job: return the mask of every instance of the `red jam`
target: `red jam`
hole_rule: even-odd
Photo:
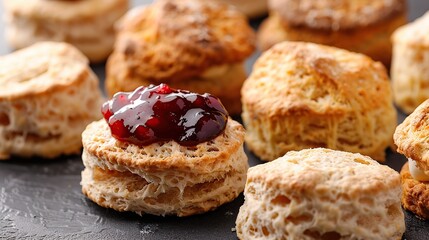
[[[157,86],[139,87],[133,92],[122,92],[116,93],[112,99],[104,103],[102,107],[102,113],[111,130],[112,136],[121,141],[129,142],[138,145],[148,145],[157,142],[161,142],[173,140],[184,146],[193,146],[213,139],[223,132],[226,126],[228,118],[228,114],[219,99],[207,93],[202,95],[182,90],[174,90],[164,83]]]

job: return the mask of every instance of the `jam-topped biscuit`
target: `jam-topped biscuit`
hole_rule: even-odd
[[[283,155],[290,150],[298,150],[308,148],[321,147],[363,154],[380,161],[385,160],[385,149],[393,143],[392,137],[396,124],[396,111],[394,107],[390,85],[386,70],[381,63],[375,62],[363,55],[336,48],[311,43],[295,42],[283,42],[266,51],[257,61],[250,76],[243,85],[242,92],[243,111],[242,118],[247,130],[246,139],[247,147],[264,160],[272,160]]]
[[[186,216],[206,212],[234,199],[243,191],[248,167],[247,158],[243,150],[244,128],[237,122],[229,118],[223,106],[217,98],[208,94],[201,95],[181,90],[170,89],[167,85],[162,84],[158,86],[141,87],[130,93],[117,93],[113,99],[104,104],[102,109],[105,119],[90,124],[83,134],[83,161],[86,169],[82,172],[82,190],[88,197],[101,206],[121,211],[131,211],[140,214],[169,215]]]
[[[175,88],[186,89],[196,92],[208,92],[220,98],[230,114],[241,113],[240,90],[246,75],[243,62],[252,54],[255,48],[255,35],[248,23],[246,17],[233,7],[216,1],[184,0],[179,1],[171,0],[159,0],[148,6],[136,8],[126,14],[119,25],[118,36],[113,53],[109,58],[106,68],[106,89],[109,95],[122,91],[131,91],[143,85],[166,83]]]
[[[264,51],[277,43],[284,41],[296,41],[311,42],[333,46],[368,55],[375,60],[383,62],[386,66],[390,66],[391,50],[390,36],[394,30],[407,22],[406,13],[406,0],[320,0],[316,1],[312,0],[268,0],[270,15],[262,24],[258,33],[258,44]]]
[[[104,61],[112,51],[115,37],[114,28],[115,23],[128,9],[128,0],[61,0],[3,0],[4,5],[5,33],[6,39],[11,46],[16,49],[20,49],[41,41],[50,41],[67,42],[75,46],[87,56],[91,62],[97,62]]]
[[[25,157],[36,156],[51,158],[64,154],[78,154],[82,148],[81,135],[87,124],[102,117],[98,110],[103,100],[97,78],[88,65],[88,59],[74,47],[65,43],[43,42],[1,57],[0,59],[0,159],[8,159],[12,154]]]

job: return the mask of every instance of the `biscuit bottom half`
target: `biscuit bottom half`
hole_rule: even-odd
[[[429,219],[429,182],[425,182],[419,181],[413,178],[410,172],[409,163],[406,163],[402,168],[400,174],[401,175],[402,191],[401,201],[404,208],[412,212],[421,218],[425,219]]]
[[[137,174],[131,172],[123,169],[119,166],[114,166],[104,167],[97,165],[95,156],[90,156],[84,149],[83,160],[86,167],[82,173],[82,179],[81,183],[83,193],[100,206],[108,208],[112,208],[118,211],[131,211],[141,215],[145,213],[162,216],[167,215],[187,216],[206,212],[212,210],[225,203],[232,201],[243,191],[246,178],[246,174],[248,166],[246,161],[242,161],[239,159],[247,159],[242,148],[230,156],[236,159],[231,161],[238,162],[236,167],[224,172],[216,172],[208,174],[195,174],[191,172],[186,172],[170,169],[152,172],[146,171],[141,171]]]

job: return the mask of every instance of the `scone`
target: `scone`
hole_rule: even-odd
[[[258,34],[258,42],[261,49],[266,50],[275,44],[286,40],[291,41],[297,41],[312,42],[320,44],[329,45],[368,55],[375,60],[383,62],[386,66],[390,66],[391,52],[390,36],[395,29],[407,22],[406,15],[406,5],[405,0],[340,0],[336,1],[328,0],[320,0],[316,1],[312,0],[269,0],[270,16],[262,25]]]
[[[54,41],[67,42],[75,46],[87,56],[91,62],[99,62],[105,60],[111,52],[115,40],[114,24],[128,9],[128,0],[83,0],[75,1],[53,0],[3,0],[6,39],[11,46],[16,49],[20,49],[41,41]]]
[[[395,31],[392,37],[393,45],[393,53],[391,73],[395,102],[405,113],[410,114],[419,105],[424,101],[429,98],[429,37],[427,34],[427,30],[429,27],[429,13],[426,13],[425,15],[414,22],[400,28]]]
[[[106,121],[102,120],[89,125],[82,135],[84,149],[82,157],[85,169],[82,173],[82,192],[99,205],[119,211],[130,211],[140,214],[187,216],[206,212],[234,199],[243,191],[248,167],[247,158],[243,150],[244,128],[238,123],[227,117],[227,113],[219,100],[208,94],[200,95],[184,91],[174,90],[165,85],[141,87],[130,93],[119,93],[111,100],[103,105],[103,112]]]
[[[234,5],[238,10],[244,13],[247,17],[252,18],[259,17],[267,13],[267,0],[217,0],[220,1],[225,2],[225,3]],[[207,1],[211,1],[213,0],[209,0]]]
[[[403,188],[401,200],[404,208],[414,213],[418,216],[425,219],[429,219],[429,144],[427,140],[429,133],[429,100],[426,100],[410,115],[397,127],[394,135],[394,139],[398,152],[405,155],[408,159],[408,163],[404,165],[401,171],[402,188]]]
[[[245,82],[242,89],[243,122],[247,130],[246,139],[247,146],[259,157],[263,160],[273,160],[283,155],[290,150],[298,150],[307,148],[322,147],[367,155],[382,162],[385,157],[385,149],[392,144],[392,136],[396,126],[396,112],[394,106],[388,77],[385,69],[381,63],[373,61],[362,54],[352,53],[345,50],[310,43],[294,42],[285,42],[277,45],[264,53],[257,61],[250,76]]]
[[[244,193],[245,197],[244,205],[240,209],[236,222],[236,229],[239,239],[330,239],[400,239],[405,230],[404,215],[401,208],[400,199],[401,190],[399,174],[391,168],[382,165],[364,155],[319,148],[303,150],[298,152],[292,151],[272,162],[250,168],[248,172],[246,185]]]
[[[243,61],[254,51],[254,33],[248,24],[245,16],[231,6],[213,1],[187,0],[178,1],[172,0],[159,0],[148,6],[133,9],[125,16],[120,25],[118,35],[113,54],[109,58],[106,71],[106,88],[109,95],[122,91],[131,91],[140,86],[145,86],[152,84],[166,83],[173,87],[180,89],[186,89],[196,92],[208,92],[220,98],[230,114],[236,114],[241,112],[240,89],[246,77]]]
[[[7,55],[0,57],[0,160],[10,158],[12,154],[23,157],[38,156],[49,158],[53,158],[62,154],[74,154],[79,153],[82,146],[81,139],[81,134],[87,124],[102,117],[98,110],[103,100],[99,88],[98,79],[88,66],[88,59],[74,47],[65,43],[43,42]]]

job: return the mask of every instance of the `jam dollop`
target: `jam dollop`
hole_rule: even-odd
[[[147,87],[140,87],[132,92],[120,92],[115,94],[112,99],[104,103],[102,107],[102,113],[110,128],[113,137],[121,141],[128,142],[142,146],[148,145],[157,142],[161,142],[173,140],[184,146],[193,146],[213,139],[223,132],[226,126],[228,118],[228,113],[218,98],[206,93],[202,95],[183,90],[178,90],[171,88],[165,84],[161,84],[157,86],[151,85]]]

